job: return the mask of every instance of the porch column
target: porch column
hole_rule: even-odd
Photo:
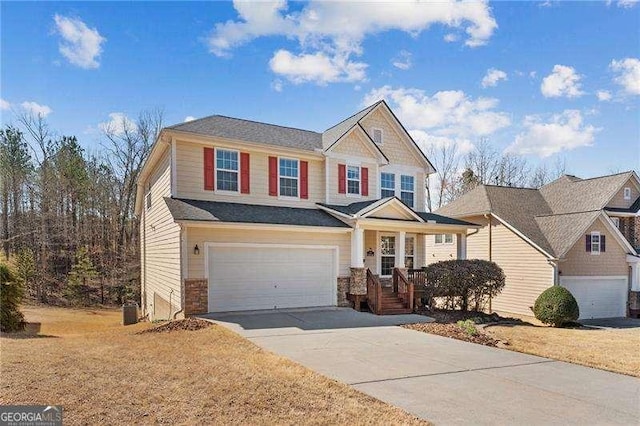
[[[351,267],[356,268],[363,268],[364,266],[363,255],[364,257],[364,229],[360,228],[356,228],[352,230],[351,247]]]
[[[396,234],[395,260],[394,267],[404,269],[405,267],[405,251],[406,231],[401,231]]]
[[[631,291],[635,291],[636,292],[640,291],[640,278],[639,273],[638,262],[632,262],[634,263],[629,263],[631,268]]]
[[[467,258],[467,237],[466,233],[462,234],[456,234],[457,246],[457,259],[463,260]]]

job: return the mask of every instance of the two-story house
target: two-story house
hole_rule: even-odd
[[[439,214],[448,215],[482,225],[480,229],[467,235],[467,253],[469,257],[492,260],[503,268],[506,278],[505,289],[491,302],[494,310],[527,315],[532,315],[531,309],[538,295],[553,284],[562,285],[569,289],[576,298],[582,319],[640,315],[640,272],[638,251],[640,247],[640,180],[634,171],[586,179],[566,175],[538,189],[482,185],[438,210]],[[427,242],[428,263],[457,257],[455,247],[457,235],[445,234],[430,237]]]
[[[321,133],[216,115],[165,128],[161,131],[139,176],[136,211],[140,218],[142,307],[151,318],[170,318],[197,313],[324,306],[356,306],[367,298],[367,283],[427,264],[427,236],[435,234],[457,234],[457,256],[464,257],[467,232],[478,227],[468,222],[425,212],[425,180],[434,168],[384,101],[380,101]],[[398,299],[395,313],[407,310],[407,297]],[[386,294],[384,300],[393,300],[393,295]]]

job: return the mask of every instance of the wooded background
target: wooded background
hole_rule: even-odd
[[[163,124],[163,111],[156,109],[141,112],[135,121],[124,117],[101,126],[99,149],[91,155],[85,151],[75,136],[61,135],[51,128],[42,115],[15,114],[14,124],[0,130],[1,245],[4,259],[12,266],[29,299],[47,304],[119,304],[129,301],[139,302],[140,282],[140,245],[137,219],[134,214],[136,183],[141,167]],[[564,172],[564,162],[557,162],[549,169],[545,164],[532,168],[524,158],[499,152],[485,140],[477,143],[472,151],[462,155],[455,144],[429,147],[426,154],[439,172],[425,181],[428,211],[433,210],[481,184],[539,187]]]

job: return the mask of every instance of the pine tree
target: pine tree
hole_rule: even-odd
[[[76,253],[76,261],[68,275],[67,284],[67,296],[76,303],[90,304],[90,292],[94,289],[91,285],[93,281],[98,275],[97,271],[89,255],[88,251],[85,247],[81,247]]]
[[[21,285],[23,289],[31,289],[33,293],[36,293],[37,300],[40,300],[40,291],[36,288],[32,288],[35,284],[33,279],[36,274],[36,269],[35,258],[33,250],[29,248],[19,251],[15,261],[16,277],[16,281]]]

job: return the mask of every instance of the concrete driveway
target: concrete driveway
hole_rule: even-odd
[[[416,315],[380,317],[347,309],[333,309],[235,314],[214,314],[205,316],[241,334],[259,346],[286,357],[336,380],[346,383],[363,392],[437,424],[559,424],[638,424],[640,417],[640,379],[515,352],[477,345],[397,327],[395,324],[430,320]]]
[[[632,318],[606,318],[604,319],[599,319],[581,320],[580,323],[590,326],[604,328],[615,329],[619,329],[640,328],[640,319]]]

